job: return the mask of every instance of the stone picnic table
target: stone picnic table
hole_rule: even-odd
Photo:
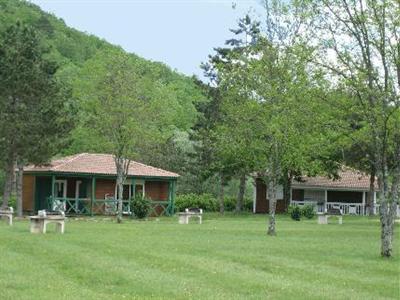
[[[328,218],[331,217],[338,217],[338,223],[341,224],[342,224],[343,220],[342,219],[342,211],[338,208],[329,208],[327,212],[318,214],[318,224],[328,224]]]
[[[55,223],[56,225],[56,232],[58,232],[62,234],[64,233],[65,225],[65,218],[66,220],[64,213],[56,214],[51,214],[40,212],[37,216],[31,216],[30,219],[30,232],[33,233],[41,233],[45,234],[47,230],[47,225],[50,223]]]
[[[202,224],[202,209],[196,208],[188,208],[183,212],[178,213],[179,219],[179,224],[189,224],[189,218],[193,217],[197,217],[199,221],[199,224]]]
[[[0,209],[0,216],[1,218],[4,217],[8,219],[8,223],[11,227],[13,223],[13,214],[14,212],[12,207],[7,208],[9,209]]]

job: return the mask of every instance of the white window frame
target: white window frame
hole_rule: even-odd
[[[78,199],[79,197],[80,191],[80,187],[82,183],[82,182],[81,180],[77,180],[76,183],[75,194],[75,198]]]
[[[128,200],[132,198],[132,183],[129,182],[129,183],[124,182],[123,185],[124,186],[129,186],[129,199],[124,199],[127,200]],[[115,188],[115,194],[114,192],[115,197],[114,197],[117,201],[118,191],[118,186],[116,183]]]
[[[60,183],[64,184],[63,197],[61,198],[66,198],[67,194],[67,180],[55,180],[55,183],[56,185]]]

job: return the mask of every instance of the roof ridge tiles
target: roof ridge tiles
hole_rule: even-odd
[[[81,153],[52,160],[48,167],[36,165],[26,166],[24,171],[35,172],[47,172],[45,171],[64,173],[76,173],[101,174],[116,175],[115,163],[112,154],[98,153]],[[132,163],[127,174],[130,176],[159,177],[179,177],[179,174],[166,170],[152,166],[133,160],[131,160]]]
[[[51,169],[56,170],[66,165],[80,157],[85,155],[89,153],[80,153],[78,154],[72,155],[70,159],[60,163],[60,164],[51,168]]]

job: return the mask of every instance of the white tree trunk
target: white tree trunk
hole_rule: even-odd
[[[368,215],[373,216],[375,215],[375,211],[374,207],[375,203],[374,204],[375,186],[375,173],[372,173],[370,176],[370,185],[369,190],[368,197],[367,201],[369,209],[367,212]]]
[[[380,189],[380,210],[381,232],[381,255],[384,257],[392,257],[394,230],[395,220],[397,207],[399,184],[400,186],[400,164],[395,168],[394,173],[390,174],[393,176],[388,176],[388,170],[385,158],[385,155],[382,160],[383,161],[381,170],[378,178]],[[398,158],[400,158],[400,147],[399,149]],[[391,182],[389,178],[389,177],[391,177]]]
[[[117,198],[117,221],[118,223],[122,223],[123,203],[123,184],[127,176],[129,168],[130,162],[130,160],[122,157],[121,156],[117,156],[114,158],[117,171],[117,179],[116,181],[118,193]]]
[[[275,218],[276,206],[276,190],[277,188],[275,179],[271,179],[273,180],[269,180],[267,187],[267,192],[269,203],[269,221],[268,225],[267,234],[272,236],[276,235],[276,230],[275,226],[276,222]]]
[[[381,255],[384,257],[392,257],[393,242],[394,224],[396,213],[397,206],[396,202],[392,201],[390,202],[385,200],[381,204],[380,209],[381,231]]]
[[[118,175],[117,178],[117,188],[118,192],[117,203],[117,221],[118,223],[122,223],[122,208],[123,182],[123,177],[120,175]]]

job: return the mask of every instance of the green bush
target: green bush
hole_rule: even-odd
[[[132,199],[131,203],[133,212],[135,216],[139,219],[142,219],[147,217],[150,211],[151,205],[149,200],[141,195],[137,195],[136,197]]]
[[[235,211],[236,207],[237,199],[236,197],[225,197],[224,202],[224,207],[225,211]],[[242,206],[242,210],[245,211],[252,211],[253,209],[253,203],[252,199],[248,198],[244,198],[243,201]]]
[[[300,221],[300,220],[302,213],[300,207],[295,205],[291,205],[288,207],[288,211],[290,215],[293,220]]]
[[[188,194],[182,194],[177,196],[175,202],[176,211],[184,211],[184,209],[192,207],[200,208],[206,211],[210,212],[214,212],[219,211],[219,200],[210,194],[195,194],[192,193]],[[236,208],[236,203],[237,199],[234,197],[225,197],[224,202],[224,207],[225,211],[234,211]],[[253,202],[250,198],[245,198],[243,202],[243,211],[252,211],[253,207]]]
[[[308,219],[312,219],[315,215],[314,206],[309,204],[305,205],[304,205],[301,210],[302,214],[302,215]]]
[[[252,212],[253,210],[253,200],[250,198],[245,198],[243,204],[243,211]]]
[[[15,211],[16,209],[16,197],[15,195],[11,195],[9,200],[8,205],[9,207],[13,207]],[[0,206],[2,205],[3,201],[2,197],[0,197]]]
[[[236,205],[237,199],[234,197],[225,197],[224,200],[224,210],[227,211],[234,211],[236,209]]]
[[[12,208],[16,209],[16,197],[15,195],[11,195],[10,197],[8,206],[10,207],[14,207]]]
[[[209,212],[213,212],[218,210],[218,200],[210,194],[197,194],[189,193],[191,194],[186,194],[178,195],[176,198],[175,202],[175,206],[177,211],[183,211],[187,208],[196,207],[196,208],[200,208],[204,210]]]

